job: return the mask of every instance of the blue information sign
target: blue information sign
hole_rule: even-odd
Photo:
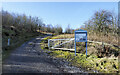
[[[86,57],[87,55],[87,31],[80,29],[81,30],[76,30],[75,33],[75,57],[76,55],[76,42],[85,42],[86,44]]]

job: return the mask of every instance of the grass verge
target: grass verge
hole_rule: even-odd
[[[48,54],[54,57],[66,59],[68,61],[72,63],[72,65],[79,67],[81,67],[89,71],[93,71],[91,70],[97,71],[103,73],[118,73],[118,58],[111,57],[107,57],[99,58],[95,55],[88,55],[87,58],[85,54],[77,53],[76,57],[74,54],[74,52],[65,51],[59,50],[52,50],[48,49],[47,40],[53,38],[51,37],[46,37],[46,39],[45,37],[41,43],[41,47],[43,50],[47,50],[50,51]]]
[[[15,50],[15,48],[19,47],[20,46],[27,41],[31,40],[31,39],[36,37],[39,36],[43,36],[43,34],[35,32],[33,33],[28,32],[30,33],[24,32],[26,33],[20,33],[19,35],[15,36],[11,36],[10,39],[11,37],[10,42],[10,46],[7,46],[7,40],[9,37],[10,36],[6,36],[3,34],[2,43],[3,44],[2,51],[2,58],[3,62],[6,58],[8,58],[11,52]],[[3,32],[4,34],[4,32],[8,32],[11,30],[8,31],[4,30]],[[10,31],[12,32],[14,32],[14,31]]]

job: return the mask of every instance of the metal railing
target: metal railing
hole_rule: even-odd
[[[49,49],[56,49],[69,50],[75,50],[74,47],[74,38],[69,38],[71,39],[48,39],[48,45]]]

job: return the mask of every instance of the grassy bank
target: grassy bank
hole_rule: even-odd
[[[87,58],[84,52],[82,53],[77,53],[77,56],[75,56],[74,52],[67,51],[57,50],[52,50],[48,49],[48,45],[47,40],[50,39],[56,39],[58,38],[56,37],[61,38],[59,37],[63,35],[57,35],[59,36],[52,37],[48,37],[44,39],[43,40],[41,43],[41,47],[43,50],[47,50],[51,52],[47,53],[50,54],[50,55],[58,58],[62,58],[67,60],[68,61],[72,63],[72,65],[79,67],[81,67],[85,69],[90,71],[91,70],[95,70],[99,72],[106,73],[117,73],[118,71],[118,57],[112,56],[109,57],[105,56],[101,58],[99,58],[96,54],[92,53],[94,54],[88,54]],[[91,47],[91,46],[88,46],[89,49],[93,52],[95,51],[89,47]],[[91,45],[93,46],[95,45]]]
[[[15,29],[11,29],[11,27],[4,28],[3,26],[2,33],[2,54],[3,60],[7,58],[12,51],[16,48],[20,46],[25,42],[28,41],[33,38],[37,36],[43,36],[43,34],[36,32],[28,32],[24,30],[25,31],[20,31],[20,30],[13,28]],[[10,39],[10,46],[7,45],[8,41],[9,37]]]

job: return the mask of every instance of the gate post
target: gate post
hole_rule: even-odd
[[[75,56],[76,56],[76,32],[74,36],[75,36],[75,41],[74,39],[75,43],[75,45],[74,43],[75,47],[74,45],[75,49]]]
[[[48,38],[48,48],[50,49],[49,41],[50,41]]]
[[[86,58],[87,56],[87,32],[86,34]]]
[[[87,41],[86,43],[86,57],[87,55]]]

